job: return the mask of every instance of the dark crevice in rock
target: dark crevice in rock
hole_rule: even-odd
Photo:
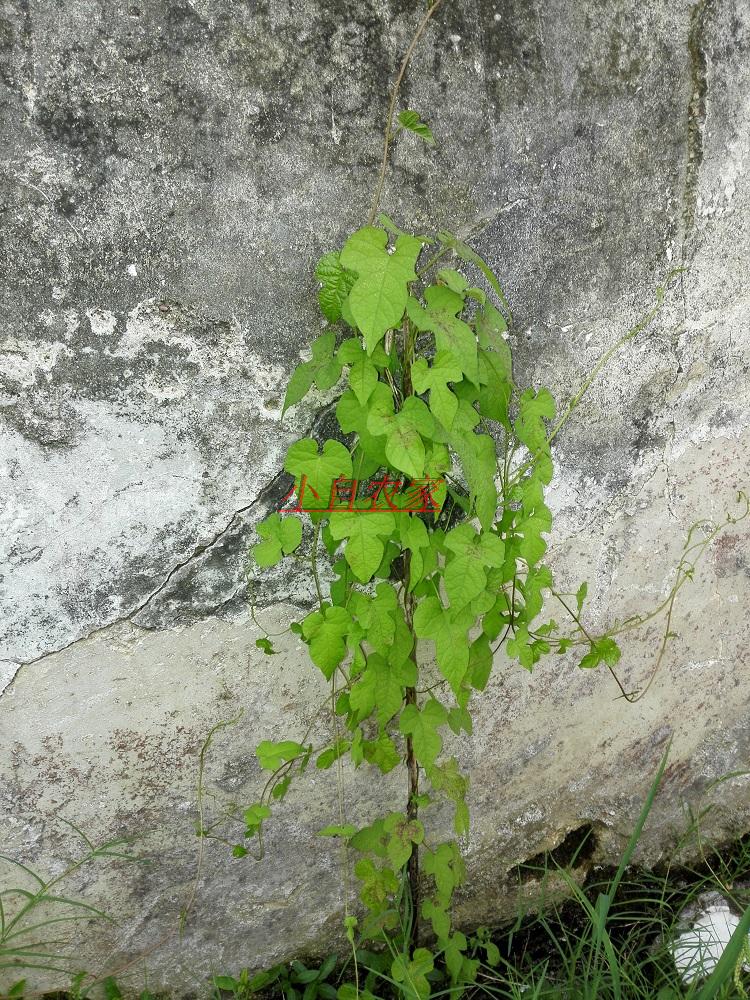
[[[591,823],[586,823],[568,832],[558,845],[552,850],[541,852],[518,865],[517,870],[519,882],[525,883],[537,880],[546,873],[569,868],[577,869],[588,868],[594,856],[597,846],[597,839],[594,827]]]
[[[683,252],[683,261],[686,260],[686,244],[694,225],[697,202],[699,174],[704,152],[703,139],[706,116],[706,103],[708,91],[708,70],[705,45],[706,21],[714,0],[699,0],[691,9],[688,39],[688,50],[690,65],[691,92],[688,107],[687,134],[687,150],[683,204],[683,225],[684,229]]]

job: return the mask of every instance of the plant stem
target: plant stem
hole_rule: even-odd
[[[414,843],[407,870],[412,906],[411,943],[413,947],[418,947],[419,931],[419,910],[420,906],[419,889],[419,846]],[[414,750],[412,736],[408,735],[406,739],[406,763],[408,775],[408,796],[406,812],[409,821],[418,819],[419,767]],[[411,658],[416,668],[416,637],[414,633],[413,622],[415,603],[414,596],[406,591],[404,598],[405,620],[413,638]],[[405,703],[413,705],[417,704],[417,694],[416,687],[408,687],[405,692]],[[411,553],[407,551],[404,557],[405,577],[408,586],[410,557]]]
[[[443,0],[435,0],[422,19],[415,33],[404,57],[392,91],[385,125],[383,151],[379,176],[367,225],[372,225],[376,217],[385,180],[385,176],[388,162],[388,154],[390,146],[393,116],[400,86],[414,50],[429,21]]]
[[[407,873],[412,904],[411,943],[412,947],[418,947],[419,929],[419,849],[415,843],[407,865]],[[409,821],[418,819],[419,766],[414,750],[412,736],[408,735],[406,739],[406,763],[408,775],[408,794],[406,812]],[[416,601],[414,595],[409,592],[411,552],[407,549],[404,554],[403,580],[404,584],[404,612],[405,620],[412,637],[412,648],[410,657],[417,671],[416,645],[417,641],[413,623]],[[413,392],[411,369],[413,346],[408,318],[404,318],[403,328],[402,383],[402,397],[405,401]],[[417,691],[415,686],[405,689],[405,705],[417,705]]]

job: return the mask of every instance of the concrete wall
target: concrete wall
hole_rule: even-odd
[[[79,848],[58,815],[74,820],[93,838],[132,835],[149,866],[102,865],[70,886],[122,920],[69,932],[77,968],[116,970],[149,949],[131,981],[201,995],[208,975],[329,946],[338,936],[343,895],[340,857],[313,833],[336,812],[333,776],[316,776],[294,794],[268,833],[266,862],[232,861],[225,846],[210,842],[189,927],[181,942],[173,932],[195,874],[197,753],[212,725],[245,709],[239,724],[218,734],[207,763],[208,811],[255,798],[261,778],[251,750],[260,738],[300,734],[322,689],[294,635],[281,640],[282,655],[266,659],[256,650],[244,583],[244,556],[255,524],[278,502],[283,449],[318,420],[320,397],[278,426],[286,377],[319,327],[312,265],[365,220],[377,170],[388,88],[423,5],[398,2],[151,0],[114,4],[102,0],[0,1],[0,98],[3,117],[0,352],[2,571],[0,662],[0,850],[53,872]],[[409,140],[397,143],[382,205],[404,228],[476,229],[475,244],[503,274],[517,321],[514,337],[519,382],[549,385],[562,402],[645,307],[670,266],[687,265],[657,323],[613,361],[557,442],[552,566],[566,586],[589,579],[592,628],[655,605],[668,592],[687,529],[697,517],[721,518],[749,477],[750,9],[735,0],[550,0],[447,3],[423,38],[402,91],[404,104],[422,110],[439,140],[435,151]],[[737,524],[713,546],[677,608],[674,642],[646,699],[629,707],[606,673],[580,673],[567,657],[547,661],[531,677],[500,659],[463,757],[472,777],[468,884],[456,912],[467,923],[497,919],[515,906],[507,870],[585,824],[594,826],[600,860],[616,858],[670,734],[673,760],[642,848],[648,861],[671,850],[686,824],[684,805],[715,802],[704,831],[719,840],[750,830],[750,784],[742,777],[710,789],[713,779],[748,765],[748,529]],[[265,619],[282,627],[311,601],[305,581],[272,573],[260,593]],[[404,797],[396,777],[378,799],[366,774],[345,773],[347,815],[355,822]],[[649,678],[661,636],[656,623],[626,642],[620,674],[631,688]]]

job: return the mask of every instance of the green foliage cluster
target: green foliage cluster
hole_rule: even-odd
[[[558,592],[545,558],[553,519],[545,495],[553,477],[552,442],[614,352],[646,328],[661,307],[664,289],[658,288],[656,305],[605,353],[561,414],[548,388],[518,385],[513,371],[511,307],[495,272],[469,244],[452,234],[410,235],[378,211],[392,140],[404,131],[433,146],[433,131],[413,109],[395,113],[398,90],[415,45],[442,0],[433,0],[420,23],[395,81],[387,116],[381,167],[368,223],[317,263],[318,301],[327,325],[289,381],[281,415],[301,402],[313,386],[322,393],[339,387],[335,409],[339,433],[322,442],[307,436],[289,447],[283,469],[293,477],[301,514],[273,514],[260,524],[251,559],[261,571],[287,559],[308,562],[319,605],[290,629],[307,645],[311,661],[329,684],[333,736],[316,745],[312,726],[301,739],[263,740],[255,754],[268,779],[260,798],[244,810],[244,840],[233,847],[235,857],[244,857],[256,836],[263,855],[263,828],[295,779],[310,767],[341,770],[343,760],[384,775],[403,765],[406,778],[405,805],[363,826],[348,821],[340,800],[339,820],[318,832],[343,842],[347,877],[351,850],[362,908],[358,917],[346,911],[344,928],[354,956],[355,983],[335,993],[341,998],[372,995],[367,984],[360,990],[356,956],[364,944],[378,942],[378,972],[401,997],[426,1000],[445,969],[444,992],[457,996],[480,975],[482,947],[491,959],[489,938],[468,937],[452,924],[452,898],[466,877],[459,841],[469,835],[468,778],[446,746],[448,735],[472,734],[472,698],[487,687],[498,650],[530,672],[544,655],[576,652],[582,669],[604,665],[613,673],[622,653],[615,637],[667,610],[667,626],[654,673],[664,655],[675,597],[721,524],[688,541],[671,592],[661,607],[594,636],[581,622],[587,584],[572,594]],[[293,966],[287,995],[327,996],[323,979]],[[446,803],[452,811],[453,836],[441,841],[430,818]],[[555,600],[573,624],[569,634],[544,611]],[[355,483],[369,483],[385,506],[352,491]],[[322,585],[318,562],[322,546],[331,571]],[[255,644],[270,656],[276,651],[268,634]],[[427,501],[415,510],[415,492]],[[620,689],[627,701],[642,696]]]
[[[320,307],[329,325],[312,345],[312,358],[294,371],[286,393],[284,412],[299,403],[313,385],[326,390],[343,381],[336,407],[340,436],[319,442],[309,437],[291,444],[285,462],[307,514],[273,514],[257,527],[261,540],[251,551],[258,568],[267,568],[288,557],[309,559],[319,606],[291,627],[308,647],[310,659],[330,684],[338,735],[319,747],[309,740],[262,741],[255,754],[269,778],[262,798],[245,810],[245,838],[257,837],[294,779],[312,765],[324,771],[348,756],[355,768],[367,767],[386,774],[404,762],[410,780],[404,808],[362,827],[343,821],[320,830],[321,835],[342,838],[358,856],[355,865],[365,917],[346,916],[349,939],[385,941],[393,953],[390,975],[414,999],[430,996],[428,972],[439,953],[454,986],[474,980],[478,965],[466,936],[451,925],[451,901],[466,875],[458,839],[469,834],[468,777],[444,750],[445,733],[472,733],[471,698],[486,688],[499,647],[528,671],[546,654],[581,648],[581,667],[616,664],[620,651],[612,635],[591,637],[579,626],[586,585],[574,595],[557,594],[545,556],[553,518],[544,496],[554,474],[550,443],[566,414],[555,425],[556,403],[547,388],[520,388],[514,379],[509,330],[513,319],[499,280],[473,249],[447,232],[432,238],[407,235],[383,215],[378,226],[366,226],[350,236],[339,253],[327,253],[317,265]],[[346,509],[330,509],[342,485],[353,481],[391,484],[387,509],[370,511],[370,501],[359,497]],[[438,842],[430,832],[427,816],[446,800],[453,809],[454,838]],[[556,595],[578,624],[572,636],[541,614],[548,595]],[[321,542],[333,567],[333,580],[324,594],[317,562]],[[415,489],[429,480],[434,509],[414,512]],[[435,939],[433,951],[419,945],[420,925]],[[235,857],[248,854],[247,840],[234,846]],[[273,653],[267,637],[258,646]],[[450,254],[457,266],[442,266]]]

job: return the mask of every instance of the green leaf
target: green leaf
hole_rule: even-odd
[[[448,970],[451,976],[451,982],[454,984],[458,982],[461,975],[464,964],[464,957],[467,947],[467,940],[464,934],[457,930],[444,945],[444,959]]]
[[[105,1000],[122,1000],[122,993],[116,981],[113,977],[107,977],[104,981],[103,986],[104,990]]]
[[[349,375],[349,383],[360,404],[364,406],[370,397],[378,381],[378,375],[377,370],[368,357],[364,355],[352,365]]]
[[[398,870],[403,867],[411,856],[413,850],[412,845],[419,845],[424,840],[424,829],[422,823],[415,819],[410,820],[402,813],[392,813],[384,820],[384,830],[389,836],[386,849],[388,857],[394,869]]]
[[[311,344],[312,359],[299,365],[293,372],[287,387],[282,412],[282,418],[287,409],[299,402],[306,395],[314,381],[319,391],[325,391],[333,386],[339,379],[342,365],[339,359],[334,355],[335,335],[334,331],[326,331]]]
[[[534,656],[532,647],[529,642],[528,629],[525,627],[521,627],[516,630],[515,636],[506,643],[506,650],[508,655],[518,660],[521,666],[528,670],[532,669],[534,662]]]
[[[323,610],[310,613],[303,621],[302,625],[304,637],[308,642],[311,659],[320,668],[327,680],[331,678],[336,667],[343,659],[346,653],[345,638],[352,624],[351,617],[345,608],[324,606]]]
[[[381,858],[387,858],[386,848],[388,837],[384,829],[384,819],[380,818],[374,821],[371,825],[361,828],[351,840],[351,846],[356,850],[362,853],[369,853]]]
[[[367,420],[367,428],[372,434],[386,434],[385,455],[394,468],[404,472],[411,478],[421,478],[424,474],[426,455],[423,436],[429,438],[434,430],[434,421],[427,406],[419,398],[411,396],[406,399],[400,411],[395,413],[392,397],[379,394],[377,399],[373,398],[370,404]]]
[[[547,542],[540,536],[551,531],[552,523],[551,513],[543,503],[537,506],[531,514],[519,518],[514,527],[514,532],[519,538],[517,551],[519,556],[524,559],[529,567],[534,566],[543,556],[547,549]],[[538,606],[541,610],[541,599]]]
[[[396,628],[396,614],[398,607],[398,598],[395,588],[389,583],[382,582],[377,585],[375,596],[370,597],[359,591],[352,592],[348,606],[349,610],[367,633],[367,641],[378,652],[387,658],[393,647]]]
[[[550,420],[554,418],[556,410],[554,399],[547,389],[541,388],[537,394],[531,389],[526,390],[519,399],[519,415],[514,424],[515,433],[519,440],[523,444],[533,453],[548,450],[547,433],[544,420]]]
[[[472,503],[483,528],[487,530],[494,521],[497,504],[497,494],[494,482],[497,459],[494,440],[490,435],[473,433],[458,435],[454,433],[451,437],[451,445],[459,456],[472,496]]]
[[[362,745],[365,760],[372,765],[377,767],[383,774],[390,773],[401,761],[401,757],[393,741],[384,731],[374,740],[365,740]]]
[[[444,577],[447,592],[453,609],[460,610],[482,593],[487,585],[486,567],[502,567],[505,556],[504,542],[496,535],[490,532],[477,533],[470,524],[464,523],[448,533],[445,540],[445,547],[455,555],[447,563]]]
[[[411,554],[409,566],[409,582],[408,591],[412,591],[422,578],[425,566],[423,549],[429,550],[429,534],[423,521],[417,515],[400,515],[399,519],[400,537],[402,548],[410,550]]]
[[[288,775],[281,780],[276,782],[272,789],[272,797],[277,800],[282,800],[285,796],[291,783],[291,775],[287,774]],[[301,764],[301,767],[304,763],[304,758]]]
[[[500,352],[508,361],[507,376],[511,377],[510,362],[510,349],[503,335],[507,332],[508,326],[505,318],[491,303],[486,303],[482,309],[477,313],[476,322],[476,329],[479,342],[482,348]]]
[[[425,948],[416,948],[410,961],[402,955],[397,955],[392,964],[391,969],[392,978],[398,983],[402,984],[401,989],[405,998],[409,1000],[428,1000],[432,991],[426,975],[434,969],[434,960],[431,952]]]
[[[383,558],[385,547],[384,540],[395,531],[395,517],[390,511],[377,511],[369,513],[360,510],[333,512],[330,517],[330,530],[334,540],[348,539],[344,554],[347,562],[360,582],[368,582],[376,572]]]
[[[468,283],[463,275],[458,270],[446,268],[438,271],[437,276],[438,280],[448,286],[454,292],[464,297],[468,287]]]
[[[499,422],[510,431],[508,409],[512,393],[512,384],[510,372],[510,352],[506,345],[506,353],[479,350],[479,377],[481,385],[479,395],[480,410],[483,415]]]
[[[444,794],[454,803],[455,807],[454,827],[457,835],[462,836],[469,832],[469,813],[466,798],[469,786],[469,778],[461,774],[458,768],[458,762],[454,757],[442,765],[436,765],[427,770],[427,775],[433,787]]]
[[[260,827],[263,821],[271,816],[271,808],[260,803],[255,803],[244,811],[243,817],[247,828],[245,832],[245,836],[252,836]]]
[[[460,735],[461,730],[464,730],[467,734],[471,735],[473,726],[471,715],[465,707],[455,706],[449,710],[448,725],[456,735]]]
[[[292,760],[304,753],[304,747],[300,744],[290,740],[275,742],[266,740],[261,742],[256,749],[256,756],[263,770],[275,771],[285,762]]]
[[[436,884],[438,903],[444,907],[448,906],[455,887],[461,885],[465,877],[465,867],[458,846],[454,840],[440,845],[432,852],[424,852],[422,866],[425,873],[433,876]]]
[[[435,418],[449,431],[458,410],[458,400],[446,383],[460,381],[462,377],[462,369],[450,351],[438,351],[430,366],[424,358],[419,357],[412,367],[412,380],[415,390],[421,394],[430,389],[430,409]]]
[[[234,992],[239,985],[239,982],[231,976],[213,976],[213,983],[217,989],[229,992]]]
[[[377,911],[383,909],[390,896],[398,890],[399,882],[390,868],[376,869],[371,860],[365,857],[356,863],[354,871],[356,876],[363,881],[364,885],[360,897],[367,907]],[[357,838],[353,838],[352,845],[359,850],[355,842]]]
[[[438,906],[433,900],[428,898],[423,902],[422,909],[422,915],[424,919],[430,920],[435,934],[438,939],[444,938],[449,935],[451,922],[448,912],[443,908]]]
[[[256,526],[256,530],[263,540],[250,548],[250,552],[257,565],[263,568],[267,568],[276,565],[284,555],[291,553],[299,546],[302,538],[302,524],[299,518],[293,515],[286,515],[282,518],[280,514],[274,513]]]
[[[469,675],[471,686],[480,691],[484,690],[489,679],[493,664],[492,651],[488,636],[484,633],[474,640],[469,649]]]
[[[361,989],[357,990],[354,984],[344,984],[338,988],[337,994],[338,1000],[376,1000],[375,996],[370,991]]]
[[[393,398],[391,392],[386,385],[381,383],[376,392],[374,392],[367,408],[362,407],[360,411],[355,414],[354,407],[351,401],[343,414],[357,431],[362,425],[362,416],[364,412],[364,422],[368,431],[372,434],[380,436],[389,434],[395,425],[396,416]]]
[[[597,641],[597,647],[604,662],[609,666],[615,666],[619,661],[621,657],[621,650],[617,643],[610,636]]]
[[[478,383],[477,344],[474,333],[469,325],[456,316],[465,307],[462,297],[444,286],[433,286],[426,289],[424,296],[427,303],[427,309],[422,308],[416,298],[410,297],[405,305],[410,319],[420,332],[434,332],[437,351],[447,351],[453,356],[464,374],[474,383]]]
[[[286,471],[294,476],[299,485],[304,475],[307,480],[307,484],[319,498],[318,505],[325,509],[330,504],[331,487],[335,478],[352,479],[352,465],[351,456],[347,448],[336,440],[326,440],[319,455],[317,442],[311,438],[303,438],[292,445],[288,450],[284,467]],[[305,497],[304,501],[307,509],[314,505]]]
[[[353,710],[357,712],[360,720],[366,719],[375,709],[380,726],[384,726],[400,710],[404,697],[404,689],[416,682],[416,667],[409,659],[396,666],[377,653],[372,653],[367,657],[366,668],[350,692],[350,703]]]
[[[422,121],[419,114],[412,110],[404,110],[398,114],[398,121],[401,126],[415,134],[425,141],[428,145],[434,145],[434,137],[432,132],[428,125]]]
[[[444,580],[451,607],[455,611],[459,611],[463,608],[486,589],[487,582],[485,569],[481,564],[468,557],[455,557],[448,562],[445,569]]]
[[[348,751],[350,744],[348,740],[340,739],[333,746],[328,748],[319,754],[316,761],[316,768],[322,770],[330,768],[336,760],[338,760],[344,753]]]
[[[416,705],[410,704],[403,709],[399,722],[400,731],[405,735],[412,735],[415,755],[422,766],[427,767],[434,763],[442,748],[442,739],[437,729],[447,721],[447,709],[435,699],[430,699],[421,711]]]
[[[342,394],[336,409],[336,416],[343,433],[357,432],[359,440],[359,447],[367,458],[375,463],[372,472],[388,463],[385,454],[385,434],[371,432],[367,428],[369,414],[374,411],[383,410],[387,413],[389,403],[391,414],[393,409],[391,392],[387,385],[379,381],[375,386],[366,407],[360,403],[352,391],[347,391]],[[354,467],[358,470],[358,478],[365,478],[369,473],[362,474],[356,455]]]
[[[358,274],[348,300],[352,315],[365,340],[368,354],[372,354],[376,346],[388,330],[398,325],[404,312],[408,295],[408,284],[416,279],[415,265],[422,243],[410,236],[397,237],[393,254],[387,251],[388,236],[384,230],[369,226],[359,230],[349,237],[340,255],[341,264]]]
[[[319,261],[315,271],[316,278],[323,284],[318,294],[321,310],[328,321],[335,324],[342,316],[342,306],[347,298],[355,280],[355,275],[342,266],[339,253],[333,252],[324,255]]]
[[[265,637],[262,637],[257,639],[255,643],[256,647],[260,649],[267,655],[276,655],[279,653],[274,649],[273,645],[269,639]]]
[[[425,451],[421,437],[413,425],[400,423],[389,437],[386,446],[386,455],[393,467],[402,471],[414,479],[422,477],[424,471]]]
[[[582,659],[578,666],[583,669],[591,669],[597,667],[602,661],[611,667],[615,666],[621,657],[621,650],[615,641],[609,636],[591,643],[590,650]]]
[[[355,335],[344,339],[338,348],[336,356],[342,365],[352,365],[362,358],[366,356],[360,337]]]
[[[344,825],[329,825],[318,831],[318,836],[333,837],[339,837],[350,838],[357,832],[357,828],[350,824]]]
[[[588,585],[585,580],[579,587],[575,596],[577,608],[577,612],[580,617],[583,605],[588,592]]]
[[[489,965],[494,966],[499,964],[501,955],[498,946],[491,941],[487,940],[483,945],[486,953],[486,959]]]
[[[466,608],[458,612],[444,608],[436,596],[432,595],[423,599],[417,606],[414,617],[414,629],[418,637],[430,639],[435,643],[437,664],[442,674],[448,681],[455,695],[460,690],[469,662],[469,648],[466,638],[467,631],[473,623],[474,617],[470,609]]]

